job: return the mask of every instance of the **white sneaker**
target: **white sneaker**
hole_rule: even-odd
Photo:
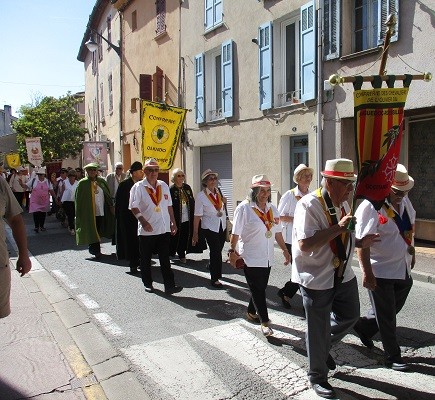
[[[261,328],[263,335],[267,337],[273,335],[273,331],[269,326],[265,325],[263,325],[262,323]]]

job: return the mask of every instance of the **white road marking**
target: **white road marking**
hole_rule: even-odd
[[[112,319],[108,314],[104,313],[95,313],[94,316],[105,331],[114,336],[120,336],[125,334],[122,330],[118,325],[114,323]]]
[[[81,294],[77,295],[77,297],[86,308],[91,309],[95,309],[100,308],[99,304],[94,300],[86,294]]]
[[[63,282],[63,284],[69,288],[70,289],[77,289],[78,287],[78,285],[71,281],[69,277],[61,271],[59,270],[52,270],[52,274],[56,276],[59,280]]]

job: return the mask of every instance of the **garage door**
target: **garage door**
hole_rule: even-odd
[[[207,169],[210,169],[218,173],[219,185],[222,192],[227,199],[227,208],[230,219],[233,219],[233,189],[232,166],[232,150],[231,145],[218,145],[220,146],[201,147],[201,173]]]

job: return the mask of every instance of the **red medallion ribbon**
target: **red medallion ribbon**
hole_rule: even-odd
[[[221,211],[223,202],[222,203],[222,199],[219,193],[218,192],[216,194],[210,193],[207,194],[207,195],[214,207],[218,212]]]
[[[152,201],[155,204],[156,208],[159,204],[161,200],[162,196],[161,186],[159,184],[156,188],[155,193],[154,190],[152,188],[146,187],[146,189]]]
[[[272,208],[268,208],[270,209],[265,213],[255,207],[252,207],[252,208],[257,215],[262,221],[266,227],[267,231],[270,231],[274,224]]]

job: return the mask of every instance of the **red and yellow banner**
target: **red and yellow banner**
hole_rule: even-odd
[[[143,159],[155,158],[158,163],[161,170],[167,170],[171,169],[175,158],[177,148],[182,131],[186,112],[186,109],[169,106],[159,103],[147,101],[143,101],[142,106],[143,113],[142,124],[143,138],[142,136]]]
[[[388,196],[400,154],[404,116],[404,107],[409,88],[382,88],[369,90],[356,90],[354,94],[356,145],[359,171],[356,192],[356,198],[365,198],[372,201],[381,201]]]

